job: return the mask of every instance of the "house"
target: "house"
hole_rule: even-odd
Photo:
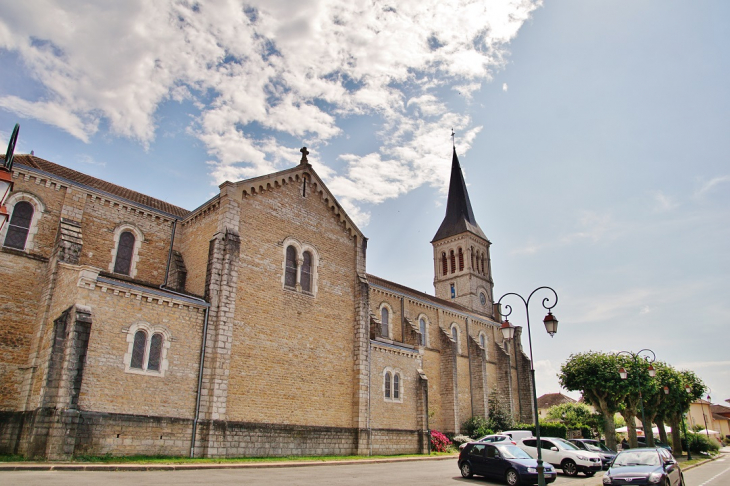
[[[505,342],[499,330],[500,312],[494,303],[489,241],[475,219],[455,149],[445,218],[433,237],[435,294],[429,295],[367,273],[367,238],[349,217],[309,163],[305,147],[296,167],[250,179],[220,184],[218,194],[190,211],[31,155],[17,155],[12,171],[14,187],[6,203],[11,218],[0,234],[0,452],[64,460],[80,454],[105,455],[155,454],[206,457],[428,453],[430,429],[457,434],[463,422],[473,416],[487,416],[490,399],[500,400],[521,422],[533,421],[529,360],[521,348],[519,327],[514,342]]]
[[[538,408],[538,414],[541,419],[545,418],[548,410],[552,407],[558,405],[565,403],[577,403],[577,401],[561,393],[550,393],[541,395],[537,400]]]

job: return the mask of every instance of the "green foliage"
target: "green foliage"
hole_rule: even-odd
[[[495,431],[500,431],[509,430],[513,428],[514,421],[507,406],[502,403],[495,389],[490,393],[489,408],[489,417],[487,423],[488,428]]]
[[[593,406],[605,416],[610,416],[619,410],[624,399],[629,392],[627,386],[618,374],[619,364],[617,356],[610,354],[590,351],[585,353],[573,354],[561,367],[561,371],[558,376],[561,386],[570,391],[581,391],[585,401]]]
[[[704,434],[687,433],[687,437],[689,446],[691,452],[715,453],[719,451],[720,445],[718,441],[713,438],[709,438]]]
[[[462,424],[462,430],[464,434],[474,439],[487,435],[492,434],[493,430],[489,428],[487,420],[483,417],[478,416],[474,416],[469,419]]]
[[[549,408],[547,411],[546,418],[560,421],[569,429],[579,429],[588,424],[593,414],[590,407],[582,403],[564,403]]]
[[[584,426],[580,428],[581,432],[583,438],[587,439],[591,439],[594,438],[593,428],[586,426]]]
[[[567,428],[564,424],[555,422],[549,422],[540,420],[541,437],[550,437],[567,438]],[[535,428],[534,424],[520,423],[515,423],[511,428],[511,430],[530,430],[534,436],[535,434]]]

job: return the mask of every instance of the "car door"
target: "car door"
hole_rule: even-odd
[[[484,475],[488,477],[497,478],[501,479],[506,471],[508,465],[507,461],[503,459],[497,447],[488,444],[485,448],[484,471]]]
[[[664,468],[669,479],[669,484],[673,486],[680,486],[681,482],[681,471],[676,461],[672,455],[668,451],[664,449],[660,449],[659,454],[664,466]]]
[[[538,458],[537,457],[537,450],[536,439],[525,439],[518,443],[518,447],[519,447],[534,459]]]
[[[473,473],[479,475],[485,475],[485,459],[484,455],[486,444],[483,444],[474,444],[468,453],[468,460],[471,464]]]
[[[541,439],[541,453],[543,461],[555,465],[560,465],[560,459],[558,450],[554,451],[551,449],[553,448],[557,449],[557,447],[552,441]]]

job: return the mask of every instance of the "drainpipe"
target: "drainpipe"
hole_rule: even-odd
[[[371,395],[372,385],[371,374],[372,348],[372,344],[368,331],[368,405],[367,422],[368,438],[369,452],[369,456],[372,456],[372,441],[371,418]]]
[[[209,316],[209,307],[206,307],[205,311],[205,315],[199,362],[199,372],[196,397],[196,402],[194,418],[192,427],[192,431],[190,451],[190,457],[194,459],[194,451],[197,427],[199,419],[200,406],[202,390],[202,385],[205,357],[205,352],[207,340],[207,336]]]

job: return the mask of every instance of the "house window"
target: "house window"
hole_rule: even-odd
[[[312,256],[310,252],[306,251],[303,254],[303,260],[301,272],[301,286],[303,291],[307,292],[311,292],[311,282],[312,276],[311,272],[312,266]]]
[[[167,351],[171,339],[166,329],[160,326],[153,326],[146,323],[137,323],[129,327],[127,340],[129,344],[128,351],[124,358],[125,362],[125,371],[130,373],[163,376],[168,366]]]
[[[311,246],[300,242],[294,238],[288,238],[283,242],[284,252],[282,284],[284,288],[301,292],[315,296],[317,292],[317,270],[319,258],[315,249]]]
[[[389,312],[387,307],[381,307],[381,336],[388,338],[389,336]]]
[[[294,246],[288,246],[286,250],[286,259],[285,282],[285,287],[296,288],[297,266],[297,254],[296,250]]]
[[[385,374],[384,381],[384,395],[386,399],[390,399],[391,397],[391,376],[392,376],[390,372],[386,372]]]
[[[5,239],[4,246],[21,250],[25,249],[27,238],[29,233],[34,212],[33,205],[26,201],[21,201],[14,205]]]
[[[130,273],[135,244],[135,238],[132,232],[128,231],[125,231],[121,233],[118,243],[118,247],[114,269],[114,273],[129,275]]]
[[[420,340],[419,344],[422,346],[426,346],[426,338],[427,324],[425,319],[424,318],[420,318],[419,322]]]
[[[459,271],[463,271],[464,267],[464,258],[463,253],[461,248],[458,248],[458,257],[459,267]]]

